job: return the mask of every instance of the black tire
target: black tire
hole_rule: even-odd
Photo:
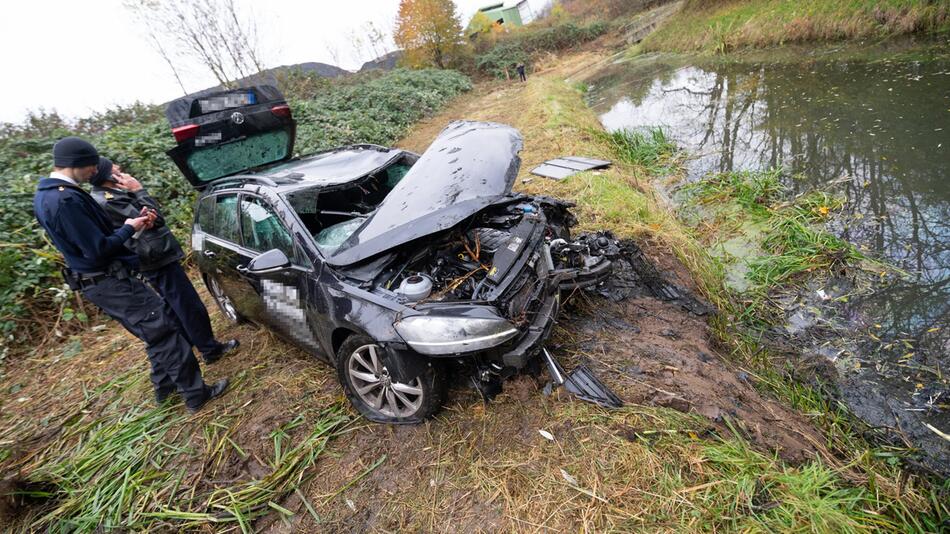
[[[436,362],[432,362],[421,375],[408,384],[391,381],[381,360],[382,352],[377,343],[366,335],[353,334],[343,342],[336,354],[336,366],[339,380],[349,401],[366,418],[375,422],[395,424],[418,423],[435,414],[442,406],[446,384],[444,369]],[[371,404],[368,398],[377,397],[377,404]],[[359,375],[367,376],[367,380],[360,380]]]
[[[218,281],[213,275],[204,275],[203,279],[208,290],[222,314],[229,323],[234,324],[240,324],[246,322],[245,318],[239,314],[230,299],[222,290]]]

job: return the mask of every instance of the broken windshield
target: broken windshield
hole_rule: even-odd
[[[349,265],[410,241],[451,227],[509,193],[519,170],[522,139],[519,133],[509,126],[485,122],[457,121],[445,128],[425,152],[372,213],[362,212],[369,217],[326,261],[333,265]]]
[[[413,162],[407,158],[400,158],[386,167],[364,177],[343,185],[317,186],[295,191],[285,196],[288,202],[314,238],[316,245],[325,256],[331,255],[359,228],[408,172]]]

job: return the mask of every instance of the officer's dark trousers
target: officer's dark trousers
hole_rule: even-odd
[[[180,263],[176,261],[164,267],[154,270],[143,272],[152,286],[168,303],[175,315],[187,340],[203,354],[207,354],[217,350],[221,347],[214,337],[208,312],[197,292]]]
[[[119,279],[110,276],[82,290],[84,296],[121,324],[131,333],[144,342],[151,366],[151,379],[156,391],[169,392],[176,390],[180,393],[189,407],[199,407],[207,398],[209,391],[203,380],[198,363],[191,349],[191,345],[178,330],[176,321],[163,299],[144,283],[134,278]]]

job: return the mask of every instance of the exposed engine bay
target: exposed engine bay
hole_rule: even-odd
[[[569,229],[577,222],[568,210],[573,205],[553,198],[510,194],[505,199],[483,210],[449,230],[407,244],[369,261],[340,270],[361,287],[378,291],[410,306],[434,302],[464,302],[501,304],[499,310],[517,326],[531,321],[531,312],[554,286],[566,290],[593,285],[609,273],[612,258],[620,251],[610,233],[586,234],[571,240]],[[330,253],[358,229],[375,207],[405,174],[409,165],[399,162],[340,189],[300,192],[289,196],[289,200],[314,237],[319,248]]]
[[[575,240],[570,239],[569,227],[576,223],[567,209],[570,205],[554,199],[513,195],[510,200],[488,208],[465,223],[421,243],[414,242],[381,262],[372,264],[377,270],[370,279],[359,268],[353,274],[363,275],[365,287],[378,289],[396,296],[410,306],[432,302],[450,302],[495,303],[506,318],[518,326],[530,322],[532,312],[553,288],[570,289],[595,283],[609,273],[611,262],[609,258],[618,252],[615,240],[607,233],[585,235]]]

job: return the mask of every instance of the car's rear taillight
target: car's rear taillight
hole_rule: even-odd
[[[285,118],[290,118],[292,114],[290,107],[285,104],[283,105],[279,105],[272,108],[271,107],[271,111],[275,116]]]
[[[189,139],[193,138],[197,135],[199,130],[199,125],[191,124],[177,127],[172,129],[172,132],[177,142],[182,142]]]

